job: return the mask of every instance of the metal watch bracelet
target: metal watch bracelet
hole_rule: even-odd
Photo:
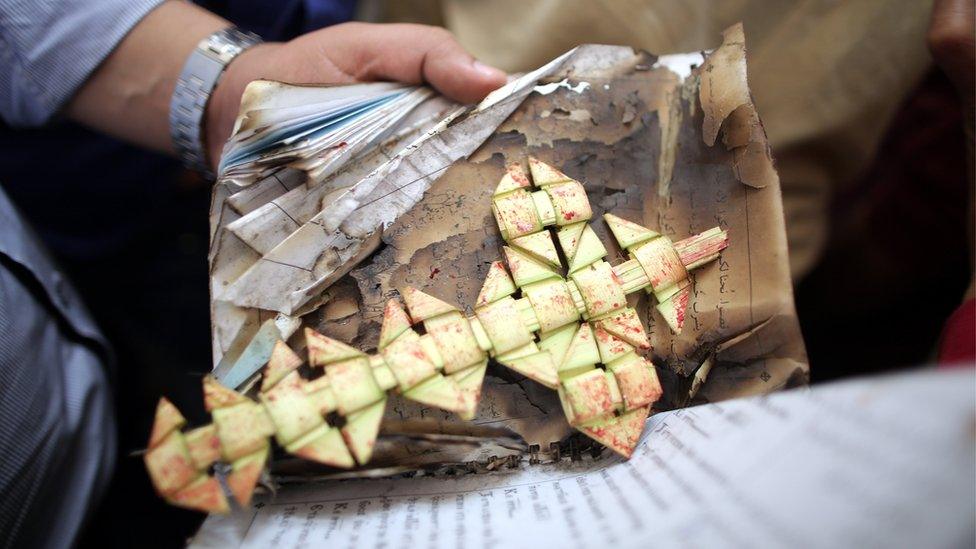
[[[235,28],[228,28],[216,32],[201,41],[187,59],[179,77],[172,97],[169,116],[171,137],[178,155],[185,166],[198,171],[212,178],[206,159],[202,130],[203,118],[208,101],[226,66],[239,54],[262,41],[256,34]]]

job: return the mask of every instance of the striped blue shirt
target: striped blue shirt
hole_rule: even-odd
[[[0,116],[11,126],[37,126],[45,123],[58,112],[132,28],[163,0],[0,0]]]

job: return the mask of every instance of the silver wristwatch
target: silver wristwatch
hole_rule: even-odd
[[[171,136],[177,152],[184,165],[211,177],[207,163],[202,134],[202,120],[208,100],[226,66],[238,55],[250,47],[261,42],[261,38],[255,34],[234,28],[228,28],[216,32],[201,41],[188,58],[177,81],[171,102],[169,119]]]

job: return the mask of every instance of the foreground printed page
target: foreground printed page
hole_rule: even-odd
[[[974,535],[974,453],[976,410],[973,371],[949,373],[929,371],[866,379],[655,414],[649,421],[645,436],[630,462],[608,457],[467,476],[336,481],[288,486],[249,509],[226,517],[210,516],[192,542],[192,547],[500,547],[563,546],[568,547],[729,546],[832,547],[857,546],[902,547],[972,547]]]

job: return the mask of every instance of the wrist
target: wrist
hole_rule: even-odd
[[[231,27],[214,32],[199,42],[186,59],[178,78],[171,98],[169,116],[170,132],[174,148],[185,166],[208,175],[212,164],[207,158],[205,127],[207,109],[210,104],[219,81],[224,78],[227,66],[237,57],[252,46],[261,42],[257,35]]]

